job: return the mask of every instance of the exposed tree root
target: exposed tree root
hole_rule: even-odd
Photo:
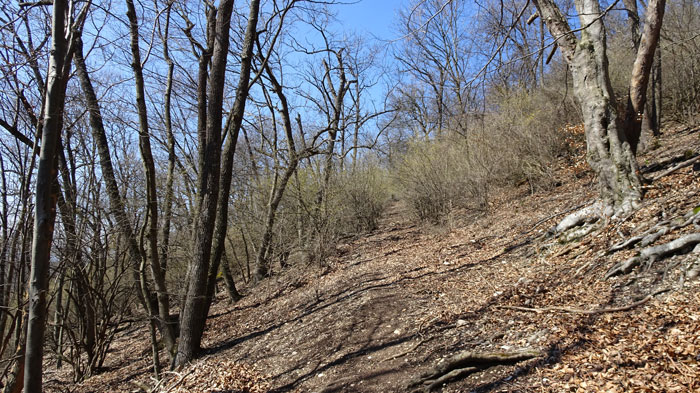
[[[519,311],[532,312],[539,314],[546,312],[562,312],[578,314],[588,314],[586,315],[626,311],[630,310],[644,304],[657,295],[661,293],[668,292],[671,288],[664,288],[655,291],[642,299],[627,305],[618,307],[608,308],[604,308],[589,310],[558,306],[547,307],[543,308],[533,308],[514,306],[496,306],[500,309],[510,309]]]
[[[614,245],[608,249],[607,254],[611,254],[635,245],[641,242],[643,247],[654,242],[656,240],[668,232],[668,227],[669,221],[663,221],[658,223],[654,226],[641,234],[625,240]]]
[[[591,224],[599,220],[602,216],[602,202],[597,202],[592,205],[577,211],[567,216],[555,226],[549,229],[548,233],[552,235],[558,235],[579,226],[586,226],[586,224]]]
[[[651,228],[641,234],[618,243],[613,246],[607,251],[608,255],[626,248],[631,247],[639,243],[641,247],[645,247],[653,243],[661,237],[666,234],[700,220],[700,213],[694,213],[694,211],[690,211],[684,215],[682,222],[676,222],[675,224],[670,221],[666,220],[658,223]]]
[[[690,280],[694,279],[700,275],[700,257],[696,259],[696,260],[690,267],[687,272],[686,277]],[[693,251],[694,254],[700,254],[700,244],[696,245]]]
[[[498,365],[510,365],[515,364],[521,361],[531,359],[543,355],[541,351],[527,350],[519,351],[504,351],[481,353],[477,352],[467,351],[458,354],[450,359],[439,364],[433,369],[410,382],[408,386],[409,390],[415,392],[428,392],[445,384],[473,373]]]
[[[700,243],[700,233],[693,233],[681,237],[670,242],[664,244],[646,248],[640,251],[638,255],[631,258],[612,267],[604,277],[608,278],[616,275],[629,273],[637,266],[645,262],[650,264],[669,255],[689,252],[696,244]]]
[[[680,163],[677,165],[657,175],[652,178],[652,181],[656,181],[678,170],[691,165],[696,162],[700,160],[700,155],[696,155],[696,156],[685,161]]]

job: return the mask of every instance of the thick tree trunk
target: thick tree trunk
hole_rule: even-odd
[[[208,275],[207,296],[207,305],[202,318],[206,319],[213,297],[217,274],[225,247],[225,242],[228,225],[228,208],[231,184],[233,173],[233,161],[242,124],[248,95],[253,56],[253,52],[259,15],[260,0],[255,0],[250,3],[248,20],[242,48],[240,70],[234,103],[226,125],[227,140],[224,148],[219,191],[217,213],[213,240],[210,266]]]
[[[641,186],[637,173],[637,166],[633,151],[618,118],[608,72],[608,62],[606,52],[606,34],[601,15],[599,3],[593,0],[577,0],[576,4],[581,25],[586,27],[582,30],[580,39],[576,38],[558,7],[552,0],[535,0],[535,4],[553,36],[557,39],[563,54],[572,71],[575,95],[581,106],[584,122],[587,145],[587,160],[598,177],[600,188],[600,196],[604,204],[603,214],[608,215],[626,214],[637,208],[641,198]]]
[[[49,60],[49,69],[45,99],[45,110],[40,155],[36,182],[34,231],[33,236],[31,269],[29,285],[29,302],[25,359],[24,390],[28,393],[38,393],[42,391],[43,358],[44,336],[46,322],[49,263],[56,214],[57,190],[53,183],[57,181],[57,149],[60,144],[66,88],[68,76],[66,69],[70,67],[70,52],[66,35],[66,14],[69,6],[65,0],[57,0],[53,2],[51,54]]]

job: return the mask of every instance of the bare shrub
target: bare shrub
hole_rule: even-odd
[[[661,43],[663,90],[663,116],[676,121],[691,123],[698,121],[700,109],[700,36],[697,32],[700,28],[700,6],[697,1],[685,0],[675,0],[668,3],[663,27]]]
[[[343,177],[342,186],[345,203],[344,223],[343,227],[346,232],[362,233],[376,229],[389,197],[386,171],[382,170],[375,162],[365,162],[362,166],[350,172],[346,172]]]
[[[466,208],[484,210],[488,205],[490,192],[494,187],[527,183],[532,191],[550,186],[555,183],[550,166],[557,156],[567,154],[565,135],[561,130],[566,123],[573,121],[568,101],[555,91],[542,89],[532,92],[518,90],[494,94],[493,111],[484,115],[481,127],[472,130],[466,135],[448,134],[435,139],[419,139],[412,142],[394,174],[401,194],[409,203],[414,213],[421,220],[439,224],[454,208]]]
[[[467,145],[461,138],[445,138],[438,140],[419,140],[411,143],[408,151],[400,165],[395,177],[402,197],[407,200],[414,213],[420,220],[438,223],[450,213],[454,207],[465,206],[470,201],[476,201],[476,206],[485,206],[488,192],[488,166],[479,165],[480,151],[477,149],[471,154]]]

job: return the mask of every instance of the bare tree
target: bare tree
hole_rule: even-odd
[[[32,246],[32,266],[30,275],[28,323],[27,328],[24,382],[25,392],[42,392],[43,354],[47,307],[48,273],[58,194],[55,186],[57,171],[57,151],[60,145],[65,95],[73,53],[72,40],[72,31],[83,23],[89,4],[85,5],[81,12],[75,20],[69,12],[72,8],[67,1],[57,0],[53,4],[51,51],[45,95],[45,111],[41,136],[41,148],[37,175],[34,232]]]
[[[198,164],[199,173],[198,182],[198,191],[195,209],[194,259],[188,270],[187,290],[180,319],[181,328],[175,366],[182,365],[190,361],[199,351],[209,306],[207,300],[208,276],[217,215],[217,207],[220,202],[227,202],[228,194],[219,201],[221,166],[222,113],[225,73],[229,44],[231,16],[233,8],[233,0],[223,0],[216,11],[216,19],[212,20],[214,9],[209,10],[212,16],[208,18],[210,25],[209,30],[211,46],[206,50],[211,51],[211,70],[207,76],[207,62],[201,63],[198,89],[200,110],[199,115],[199,140],[200,144]],[[231,114],[233,123],[240,126],[249,89],[250,66],[254,44],[260,4],[259,0],[253,0],[250,4],[250,10],[241,55],[241,71],[236,92],[236,103]],[[221,253],[217,256],[218,250],[214,250],[214,256],[220,259]],[[221,250],[223,250],[223,236],[221,238]]]
[[[643,108],[643,99],[637,92],[629,99],[636,115],[634,119],[622,119],[618,115],[608,73],[608,60],[606,52],[606,31],[603,21],[604,13],[597,0],[579,0],[575,1],[581,27],[580,37],[576,36],[556,3],[551,0],[534,0],[539,15],[543,18],[570,68],[573,76],[574,92],[581,106],[585,126],[589,163],[598,176],[603,215],[625,214],[637,208],[641,197],[641,186],[637,171],[634,148],[638,114]],[[648,4],[644,35],[642,39],[646,44],[640,46],[630,88],[636,92],[645,91],[652,57],[658,40],[658,31],[663,14],[664,1],[651,0]]]

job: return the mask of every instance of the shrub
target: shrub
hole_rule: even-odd
[[[464,134],[448,133],[434,139],[417,139],[412,141],[396,169],[395,180],[402,196],[408,203],[419,220],[439,223],[455,208],[468,208],[482,210],[488,205],[489,194],[494,187],[527,183],[532,191],[555,184],[550,166],[557,156],[566,154],[566,136],[561,130],[568,121],[572,121],[567,101],[554,92],[541,89],[531,92],[518,90],[498,94],[492,105],[493,111],[484,115],[481,125]]]

